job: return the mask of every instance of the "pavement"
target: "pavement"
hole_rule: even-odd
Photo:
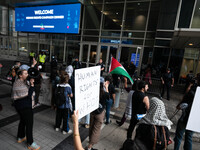
[[[0,150],[6,150],[4,149],[13,150],[23,150],[27,149],[25,142],[19,144],[16,140],[17,129],[19,122],[19,117],[16,112],[16,111],[12,105],[11,106],[12,102],[10,98],[11,88],[10,82],[5,80],[5,73],[7,73],[7,69],[12,66],[14,62],[9,60],[0,60],[4,67],[2,70],[0,78],[0,103],[3,107],[3,109],[0,113]],[[56,132],[54,129],[55,119],[55,111],[48,106],[42,105],[34,109],[34,122],[33,133],[34,141],[40,145],[42,150],[73,150],[73,135],[71,134],[64,135],[60,132]],[[112,123],[108,125],[103,124],[100,138],[98,143],[93,146],[99,150],[118,150],[122,147],[123,143],[126,139],[126,135],[128,127],[130,121],[128,120],[120,127],[115,123],[117,119],[120,119],[123,115],[126,104],[126,99],[128,94],[125,90],[120,98],[120,103],[118,108],[111,108],[111,117]],[[176,106],[181,99],[183,95],[179,87],[176,89],[176,86],[171,93],[171,100],[167,101],[164,96],[163,100],[164,104],[165,102],[166,112],[169,118],[170,118],[175,110]],[[82,142],[83,148],[87,145],[89,140],[88,137],[88,130],[80,125],[80,134]],[[181,111],[171,120],[174,124],[170,130],[170,134],[173,140],[177,121],[181,114]],[[195,134],[193,140],[193,150],[200,150],[200,138],[199,134]],[[168,150],[173,150],[173,144],[168,146]],[[69,122],[71,128],[73,127],[71,119]],[[153,97],[150,94],[149,97]]]

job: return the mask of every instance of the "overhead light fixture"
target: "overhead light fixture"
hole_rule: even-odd
[[[117,22],[117,19],[111,19],[115,22]]]
[[[120,13],[116,12],[117,15]]]
[[[192,43],[187,44],[191,46],[194,44]]]
[[[137,4],[140,5],[140,3]]]

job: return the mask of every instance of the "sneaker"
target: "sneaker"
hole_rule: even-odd
[[[17,141],[19,143],[21,143],[26,140],[26,137],[22,138],[18,138]]]
[[[66,133],[71,134],[72,132],[72,130],[71,129]]]
[[[89,128],[91,126],[87,124],[86,123],[85,128]]]
[[[28,149],[33,150],[39,150],[40,148],[39,144],[38,146],[34,141],[31,145],[28,145]]]
[[[66,131],[62,131],[63,135],[66,135],[68,133]]]
[[[60,129],[58,128],[54,128],[56,129],[54,130],[58,132]]]
[[[112,123],[111,119],[109,122],[105,122],[106,126],[107,125],[111,123]]]

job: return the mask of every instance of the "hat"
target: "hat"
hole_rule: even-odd
[[[30,67],[29,66],[24,64],[25,65],[21,65],[19,69],[22,70],[27,70],[27,72]]]
[[[104,83],[104,78],[102,77],[100,77],[100,83]]]

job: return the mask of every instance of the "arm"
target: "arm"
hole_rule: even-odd
[[[115,94],[112,94],[113,98],[113,105],[115,102]]]
[[[172,86],[171,84],[172,88],[174,84],[174,78],[172,78]]]
[[[73,125],[73,131],[74,137],[73,135],[74,140],[74,144],[75,150],[84,150],[82,146],[82,145],[79,132],[78,121],[78,110],[73,112],[75,113],[72,115]]]
[[[163,85],[164,83],[163,77],[162,76],[161,79]]]
[[[143,100],[143,102],[145,105],[147,110],[149,110],[149,99],[146,95]]]

